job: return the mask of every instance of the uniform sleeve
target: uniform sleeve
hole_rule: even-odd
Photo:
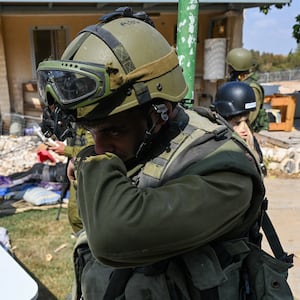
[[[116,267],[122,266],[145,265],[201,246],[225,234],[242,225],[244,215],[249,207],[252,195],[252,181],[247,176],[230,172],[220,172],[203,176],[195,174],[187,175],[171,181],[161,187],[140,189],[133,185],[126,176],[126,169],[121,160],[112,154],[106,154],[93,157],[88,159],[80,165],[77,175],[78,183],[78,195],[80,211],[86,230],[91,249],[95,257],[102,262]]]

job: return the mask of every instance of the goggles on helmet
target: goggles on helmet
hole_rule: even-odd
[[[47,97],[49,92],[53,98],[64,107],[69,108],[89,105],[111,94],[109,80],[109,76],[104,65],[99,64],[75,62],[76,61],[64,61],[49,60],[40,63],[37,72],[37,79],[38,91],[42,101],[47,104]]]
[[[126,74],[120,72],[109,64],[105,66],[101,64],[82,62],[67,60],[52,60],[41,62],[37,70],[37,75],[38,91],[42,101],[47,104],[47,98],[49,93],[59,103],[65,108],[77,108],[93,104],[101,99],[105,98],[126,84],[133,84],[139,82],[145,82],[163,75],[169,72],[178,66],[178,60],[174,47],[171,51],[159,59],[139,67]]]

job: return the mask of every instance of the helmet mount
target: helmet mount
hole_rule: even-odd
[[[113,12],[106,14],[100,18],[100,20],[102,23],[106,23],[111,21],[117,18],[124,17],[129,17],[138,19],[143,21],[154,27],[155,27],[154,23],[150,17],[143,11],[139,11],[141,12],[134,13],[131,7],[125,7],[127,6],[118,8]]]

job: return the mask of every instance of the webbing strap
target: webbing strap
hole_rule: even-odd
[[[153,187],[158,185],[160,181],[164,171],[171,158],[182,144],[190,135],[193,131],[197,130],[197,128],[188,124],[185,128],[176,138],[171,141],[170,145],[169,150],[162,153],[144,166],[143,172],[143,176],[141,177],[139,182],[139,186],[149,186]]]
[[[131,72],[136,69],[136,68],[129,54],[121,42],[111,33],[103,28],[100,23],[95,25],[91,25],[82,30],[80,33],[85,32],[90,32],[98,37],[111,49],[115,56],[119,61],[125,72],[127,74]],[[147,86],[142,82],[134,83],[133,86],[137,99],[140,105],[150,101],[151,97]]]
[[[128,280],[129,280],[133,273],[133,269],[132,268],[128,268],[126,269],[118,269],[114,270],[112,274],[107,288],[103,297],[103,300],[114,300],[116,299],[124,293]]]
[[[193,122],[193,118],[199,114],[190,110],[189,112],[190,122],[176,138],[172,140],[169,149],[161,154],[145,165],[141,176],[139,179],[139,187],[149,186],[154,187],[159,185],[163,182],[165,182],[177,175],[178,171],[188,167],[195,162],[199,161],[225,143],[231,136],[231,131],[226,125],[214,124],[209,121],[205,118],[201,119],[201,123],[206,122],[205,127],[210,129],[209,131],[202,129],[203,124],[197,124],[197,122]],[[179,151],[180,148],[184,150]]]
[[[262,228],[268,241],[271,248],[275,257],[280,260],[289,263],[293,263],[293,254],[288,255],[285,251],[284,251],[278,236],[272,223],[267,213],[265,211],[263,216],[262,223]]]
[[[95,24],[97,25],[91,25],[87,27],[80,32],[89,32],[99,37],[112,51],[124,69],[125,73],[127,74],[135,69],[135,66],[132,61],[127,51],[119,40],[108,31],[103,28],[100,24]]]
[[[213,288],[200,291],[201,299],[214,300],[219,300],[220,298],[219,299],[218,289],[217,287],[213,287]]]

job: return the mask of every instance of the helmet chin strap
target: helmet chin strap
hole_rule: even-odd
[[[232,81],[238,81],[239,80],[238,76],[239,78],[239,74],[233,70],[232,70],[229,75],[229,80]]]
[[[136,153],[136,158],[140,158],[141,156],[145,151],[151,143],[155,135],[154,131],[156,127],[160,120],[160,119],[165,122],[168,121],[169,117],[167,113],[168,111],[167,106],[164,104],[152,104],[152,107],[157,114],[160,115],[158,119],[156,119],[153,123],[151,117],[149,117],[151,120],[152,125],[151,128],[146,130],[143,140],[138,149]]]

